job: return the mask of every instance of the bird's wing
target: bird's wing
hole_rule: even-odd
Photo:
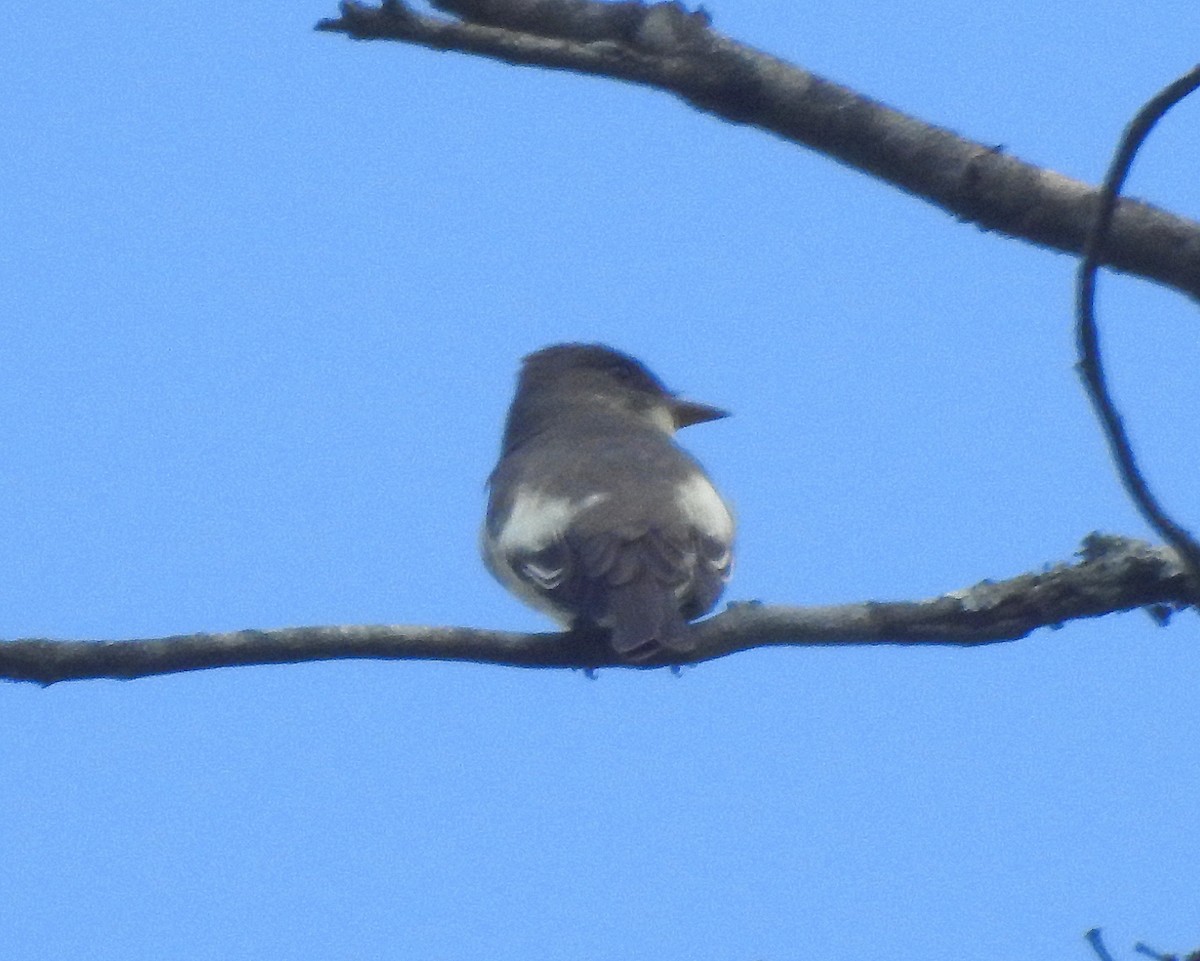
[[[570,530],[536,550],[512,550],[507,557],[511,570],[527,589],[539,593],[544,606],[574,613],[575,619],[611,629],[613,650],[627,660],[646,660],[665,650],[683,654],[695,648],[686,628],[686,621],[708,612],[722,592],[729,573],[729,548],[694,528],[679,525],[671,528],[627,527],[604,531]]]

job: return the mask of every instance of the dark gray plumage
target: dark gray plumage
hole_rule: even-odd
[[[725,411],[676,398],[639,361],[603,345],[565,344],[543,348],[525,359],[506,424],[500,460],[489,479],[490,498],[481,546],[489,570],[511,591],[567,626],[598,626],[610,631],[612,648],[623,660],[638,662],[693,650],[686,622],[711,611],[729,578],[734,525],[732,514],[699,464],[672,440],[677,428],[726,416]]]

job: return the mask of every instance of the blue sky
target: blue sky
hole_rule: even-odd
[[[550,625],[493,584],[475,555],[484,490],[520,356],[550,342],[599,339],[639,356],[672,387],[737,415],[681,434],[735,504],[742,528],[730,599],[790,603],[919,598],[1069,558],[1089,530],[1149,536],[1122,494],[1072,368],[1072,260],[982,232],[816,155],[634,87],[311,32],[330,3],[165,5],[118,11],[67,0],[25,8],[1,40],[1,279],[0,637],[118,638],[305,624],[418,623],[542,630]],[[1090,958],[1081,933],[1099,924],[1121,957],[1138,938],[1170,951],[1200,948],[1198,620],[1189,614],[1164,631],[1136,612],[980,650],[806,649],[752,651],[682,672],[549,672],[470,665],[356,662],[229,670],[136,681],[0,687],[0,939],[7,959],[509,959]],[[1172,4],[1040,3],[801,4],[731,0],[709,6],[717,28],[909,112],[1095,183],[1124,124],[1145,98],[1195,62],[1200,11]],[[1196,308],[1145,283],[1104,276],[1099,305],[1113,382],[1152,482],[1183,523],[1200,529]],[[1200,218],[1200,101],[1176,109],[1138,162],[1129,192]]]

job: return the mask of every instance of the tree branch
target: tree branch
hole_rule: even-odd
[[[972,646],[1018,639],[1041,627],[1059,627],[1067,621],[1145,607],[1164,624],[1172,612],[1196,602],[1187,578],[1170,550],[1126,538],[1092,535],[1084,541],[1080,561],[998,582],[985,582],[929,600],[913,602],[871,602],[825,607],[778,607],[744,602],[694,626],[698,647],[690,662],[701,662],[756,647],[886,644]],[[602,638],[575,634],[522,634],[466,628],[366,626],[298,628],[106,642],[29,639],[0,642],[0,679],[50,684],[61,681],[104,678],[127,679],[210,668],[352,658],[465,661],[527,667],[595,669],[628,665],[616,661]]]
[[[420,14],[399,0],[387,0],[378,8],[343,0],[338,18],[319,21],[317,30],[343,33],[354,39],[390,39],[444,51],[457,51],[519,64],[566,70],[635,83],[674,93],[690,105],[734,123],[752,125],[818,151],[936,205],[964,221],[1060,251],[1081,254],[1098,206],[1098,191],[1084,183],[1016,159],[997,147],[969,141],[946,129],[933,126],[711,30],[706,15],[686,12],[677,3],[603,2],[596,0],[442,0],[434,5],[464,18],[453,20]],[[1140,202],[1122,199],[1115,212],[1111,233],[1103,249],[1105,265],[1164,284],[1200,300],[1200,224]]]

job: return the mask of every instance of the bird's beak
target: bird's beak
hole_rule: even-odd
[[[691,401],[674,398],[671,403],[671,412],[676,429],[731,416],[729,412],[719,408]]]

